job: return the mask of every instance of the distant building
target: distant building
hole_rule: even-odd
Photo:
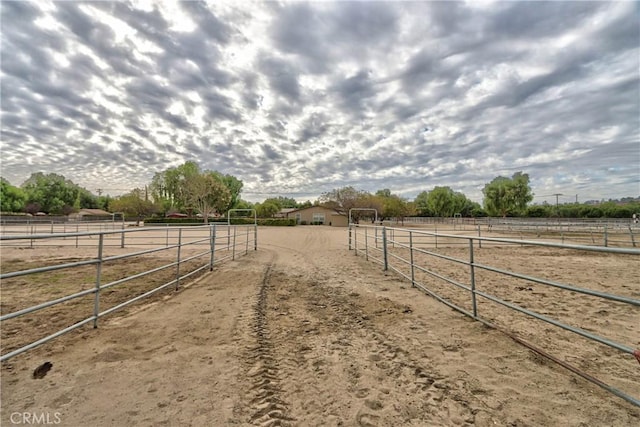
[[[168,218],[187,218],[188,216],[187,214],[175,212],[173,213],[171,213],[165,216]]]
[[[100,209],[81,209],[77,212],[73,213],[69,215],[69,219],[77,221],[112,221],[114,218],[114,214],[108,212]]]
[[[293,211],[299,210],[296,208],[282,208],[284,209],[280,209],[280,211],[273,216],[276,218],[287,218],[287,214]]]
[[[305,224],[328,225],[338,227],[348,227],[348,219],[346,215],[333,209],[322,206],[313,206],[307,208],[290,210],[292,211],[286,213],[286,218],[290,218],[296,219],[297,224]]]

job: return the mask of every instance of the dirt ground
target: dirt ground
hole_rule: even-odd
[[[259,250],[227,262],[177,292],[157,297],[124,313],[104,319],[97,331],[89,328],[54,341],[3,363],[1,374],[2,426],[17,422],[24,413],[44,414],[61,426],[293,425],[298,426],[551,426],[639,426],[640,409],[531,352],[498,331],[483,326],[414,289],[409,282],[348,250],[345,228],[309,227],[259,229]],[[638,298],[638,265],[615,257],[592,257],[561,264],[565,271],[550,271],[550,277],[572,277],[576,282],[595,278],[589,264],[610,272],[608,276],[591,280],[610,288],[620,284],[621,294]],[[639,346],[638,313],[558,302],[541,307],[579,322],[594,318],[594,325],[614,332],[614,338]],[[581,356],[577,348],[564,358],[584,367],[596,369],[593,375],[622,380],[624,388],[638,398],[640,364],[611,352]],[[546,326],[497,313],[493,317],[511,326],[529,340],[546,334]],[[534,272],[549,263],[525,260],[514,250],[487,249],[482,256],[525,265]],[[525,301],[542,301],[540,293],[510,282],[502,296]],[[47,360],[54,365],[44,379],[32,379],[33,370]],[[564,337],[567,348],[578,346],[575,336]],[[490,317],[489,305],[479,307]],[[551,348],[563,352],[561,342]]]

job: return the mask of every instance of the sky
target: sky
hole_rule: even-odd
[[[77,2],[39,0],[35,2],[1,1],[0,89],[1,115],[0,175],[19,186],[34,172],[56,173],[93,192],[116,196],[150,183],[154,174],[193,160],[203,169],[234,175],[245,183],[241,198],[254,202],[281,195],[302,201],[316,199],[321,193],[346,186],[371,192],[386,188],[408,200],[437,186],[447,186],[481,203],[483,186],[498,176],[510,177],[520,171],[529,174],[535,203],[569,202],[640,196],[640,7],[638,2],[517,1],[417,2],[350,1],[334,2],[195,1]]]

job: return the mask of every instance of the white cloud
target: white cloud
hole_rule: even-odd
[[[65,163],[64,175],[80,185],[117,194],[149,183],[154,173],[193,159],[204,167],[235,175],[246,183],[244,197],[256,202],[273,193],[311,199],[333,188],[349,185],[371,191],[386,187],[410,198],[437,185],[447,185],[480,202],[482,186],[500,174],[510,176],[518,167],[531,176],[536,194],[581,193],[586,198],[638,196],[640,145],[639,32],[633,3],[521,2],[390,2],[254,3],[226,1],[208,3],[148,2],[121,3],[6,2],[2,9],[2,176],[19,185],[34,171],[55,172]]]

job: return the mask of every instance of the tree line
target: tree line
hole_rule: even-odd
[[[80,209],[96,208],[111,212],[122,212],[128,217],[166,216],[175,213],[201,216],[206,223],[210,216],[224,214],[230,209],[255,209],[259,217],[268,218],[287,208],[298,209],[320,204],[346,213],[353,208],[375,208],[381,218],[401,218],[409,216],[461,217],[512,217],[629,218],[635,213],[640,213],[640,203],[636,201],[621,205],[611,201],[596,205],[591,204],[531,205],[533,197],[528,174],[518,172],[509,177],[497,177],[483,187],[483,204],[471,201],[463,193],[454,191],[449,186],[438,186],[429,191],[420,192],[413,201],[392,193],[389,189],[381,189],[372,193],[349,186],[334,189],[322,194],[313,202],[309,200],[301,203],[292,198],[281,196],[268,198],[259,203],[252,203],[241,199],[243,182],[234,176],[210,170],[202,170],[197,163],[191,161],[155,174],[150,183],[143,188],[136,188],[118,197],[96,195],[58,174],[37,172],[33,174],[19,187],[14,186],[5,179],[0,177],[0,211],[4,213],[24,213],[35,214],[39,212],[60,215],[67,215]]]

